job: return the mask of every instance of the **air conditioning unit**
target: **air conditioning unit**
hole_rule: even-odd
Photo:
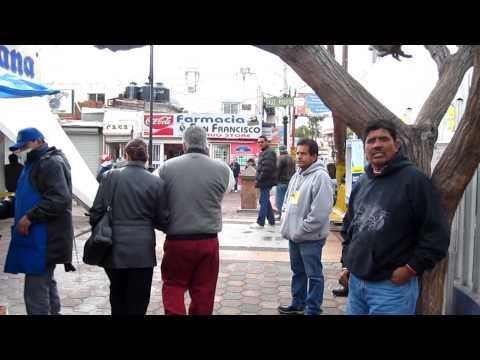
[[[50,108],[52,112],[57,113],[72,113],[73,111],[72,106],[73,90],[61,90],[59,93],[52,95],[47,96],[47,100]]]

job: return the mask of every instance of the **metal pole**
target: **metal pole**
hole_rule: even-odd
[[[153,153],[153,141],[152,136],[153,114],[153,45],[150,45],[150,69],[149,74],[150,90],[150,94],[149,98],[150,102],[149,133],[149,159],[148,166],[149,164],[149,169],[152,173],[153,169],[152,159]]]

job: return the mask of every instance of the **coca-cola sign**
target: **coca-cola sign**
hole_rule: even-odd
[[[153,114],[152,131],[152,136],[174,136],[174,114]],[[149,133],[150,121],[150,115],[145,115],[144,118],[145,130],[145,134],[147,137]]]
[[[153,114],[152,131],[152,136],[161,137],[177,137],[181,138],[186,128],[190,126],[201,126],[206,130],[208,138],[213,139],[255,139],[259,137],[262,129],[258,119],[235,114],[194,114],[187,113],[165,114]],[[145,113],[144,120],[144,136],[149,137],[150,116]]]

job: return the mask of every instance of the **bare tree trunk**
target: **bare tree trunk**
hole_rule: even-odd
[[[334,110],[332,110],[332,114],[334,139],[335,152],[336,174],[336,183],[340,186],[343,182],[344,177],[346,172],[345,155],[346,127],[346,123],[340,119],[340,115]],[[335,52],[334,45],[327,45],[327,49],[331,56],[335,59]],[[338,200],[337,203],[338,206]]]
[[[480,53],[479,46],[461,46],[455,55],[450,55],[446,46],[426,45],[426,47],[439,67],[439,79],[432,92],[419,113],[415,125],[406,125],[386,108],[343,69],[335,61],[320,45],[286,45],[270,46],[258,46],[280,57],[317,93],[336,116],[338,120],[346,123],[357,135],[361,136],[366,123],[373,118],[381,118],[393,121],[398,128],[398,134],[404,145],[409,158],[429,176],[431,172],[431,161],[437,136],[437,129],[443,116],[451,103],[466,72],[473,63],[474,67],[474,75],[464,116],[451,141],[433,172],[432,180],[439,190],[443,204],[448,214],[448,220],[450,224],[461,197],[480,161],[480,149],[478,138],[480,131]],[[422,314],[440,314],[442,310],[445,273],[447,268],[447,259],[443,259],[432,271],[426,272],[423,277],[423,284],[418,308]]]

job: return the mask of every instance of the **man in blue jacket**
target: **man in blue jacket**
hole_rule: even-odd
[[[364,174],[354,186],[350,195],[348,211],[344,219],[342,231],[343,241],[342,263],[344,267],[340,277],[341,284],[349,289],[347,308],[347,314],[356,315],[384,314],[393,315],[414,315],[419,294],[418,277],[426,270],[430,269],[447,254],[449,243],[449,230],[445,215],[441,207],[438,194],[428,177],[411,163],[404,155],[393,124],[385,120],[376,120],[368,123],[364,135],[365,154],[369,163]]]
[[[54,147],[49,147],[40,131],[35,128],[26,128],[19,131],[16,143],[10,147],[10,150],[20,154],[27,154],[25,166],[18,181],[16,194],[15,198],[4,201],[0,204],[0,218],[15,217],[15,222],[12,228],[11,239],[5,265],[5,273],[25,273],[24,296],[27,314],[32,315],[38,315],[59,314],[61,305],[54,276],[55,264],[64,264],[66,272],[75,270],[71,264],[73,240],[72,207],[72,188],[70,166],[63,153]]]

